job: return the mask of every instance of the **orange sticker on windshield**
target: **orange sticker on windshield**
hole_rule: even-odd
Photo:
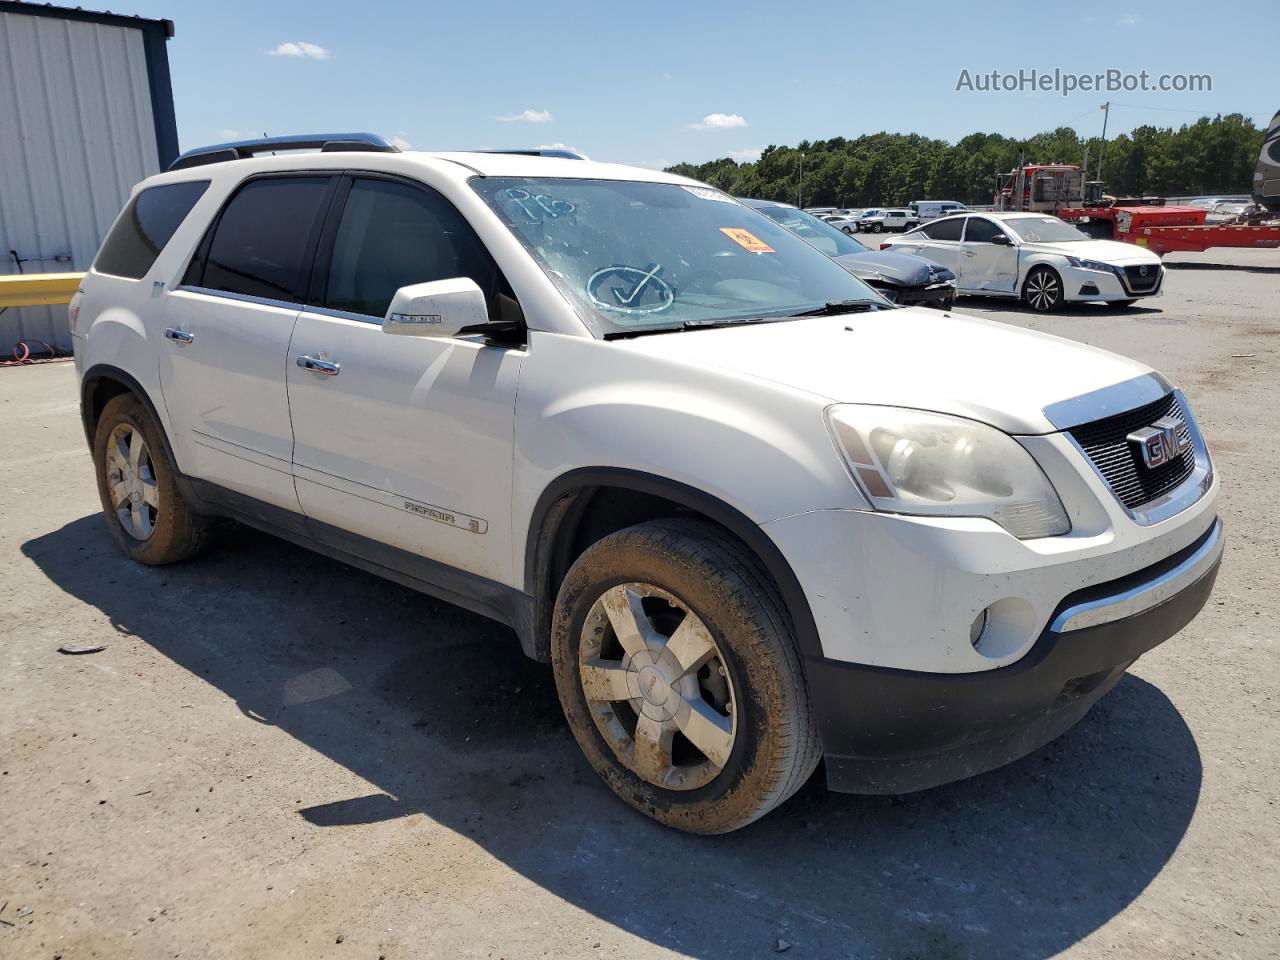
[[[774,253],[774,249],[762,241],[749,231],[741,228],[724,227],[719,230],[739,245],[750,252],[761,253]]]

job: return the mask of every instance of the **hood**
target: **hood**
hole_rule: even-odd
[[[975,419],[1016,435],[1042,434],[1056,431],[1043,412],[1047,406],[1150,373],[1151,368],[1127,358],[1068,340],[988,320],[916,307],[764,324],[663,334],[616,341],[618,346],[701,368],[716,367],[808,392],[830,401],[888,405],[922,409]]]
[[[955,278],[952,271],[921,256],[887,250],[870,250],[864,253],[847,254],[834,258],[853,274],[863,279],[879,277],[903,286],[921,286]]]
[[[1149,250],[1130,243],[1099,239],[1095,240],[1051,243],[1028,242],[1021,245],[1023,251],[1049,253],[1094,260],[1114,265],[1151,264],[1160,264],[1160,257]]]

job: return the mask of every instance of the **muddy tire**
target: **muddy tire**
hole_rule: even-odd
[[[131,559],[153,566],[187,560],[205,547],[211,534],[213,521],[195,512],[182,494],[176,482],[176,469],[170,459],[161,428],[143,404],[133,394],[121,394],[108,401],[99,418],[92,447],[104,519],[118,545]]]
[[[744,827],[785,801],[808,779],[821,755],[799,656],[785,610],[773,584],[753,556],[738,542],[708,522],[672,519],[643,523],[603,538],[577,558],[560,588],[553,621],[552,660],[558,693],[571,729],[592,767],[622,800],[661,823],[693,833],[716,834]]]

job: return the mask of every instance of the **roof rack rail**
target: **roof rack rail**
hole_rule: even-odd
[[[198,148],[185,152],[172,162],[166,170],[171,171],[239,159],[249,159],[260,153],[306,149],[318,149],[322,152],[399,152],[399,148],[382,136],[369,133],[332,133],[270,137],[217,144]]]
[[[556,148],[540,148],[536,149],[493,149],[466,151],[475,153],[492,154],[519,155],[581,160],[588,160],[586,156],[571,150]]]

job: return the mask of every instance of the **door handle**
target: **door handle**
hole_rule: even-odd
[[[177,328],[167,328],[164,332],[165,337],[176,342],[185,344],[193,342],[194,338],[194,334]]]
[[[301,355],[295,360],[298,366],[310,371],[327,376],[336,376],[340,371],[340,365],[310,356]]]
[[[971,251],[967,250],[963,252],[963,256],[971,258],[977,256],[976,251]]]

